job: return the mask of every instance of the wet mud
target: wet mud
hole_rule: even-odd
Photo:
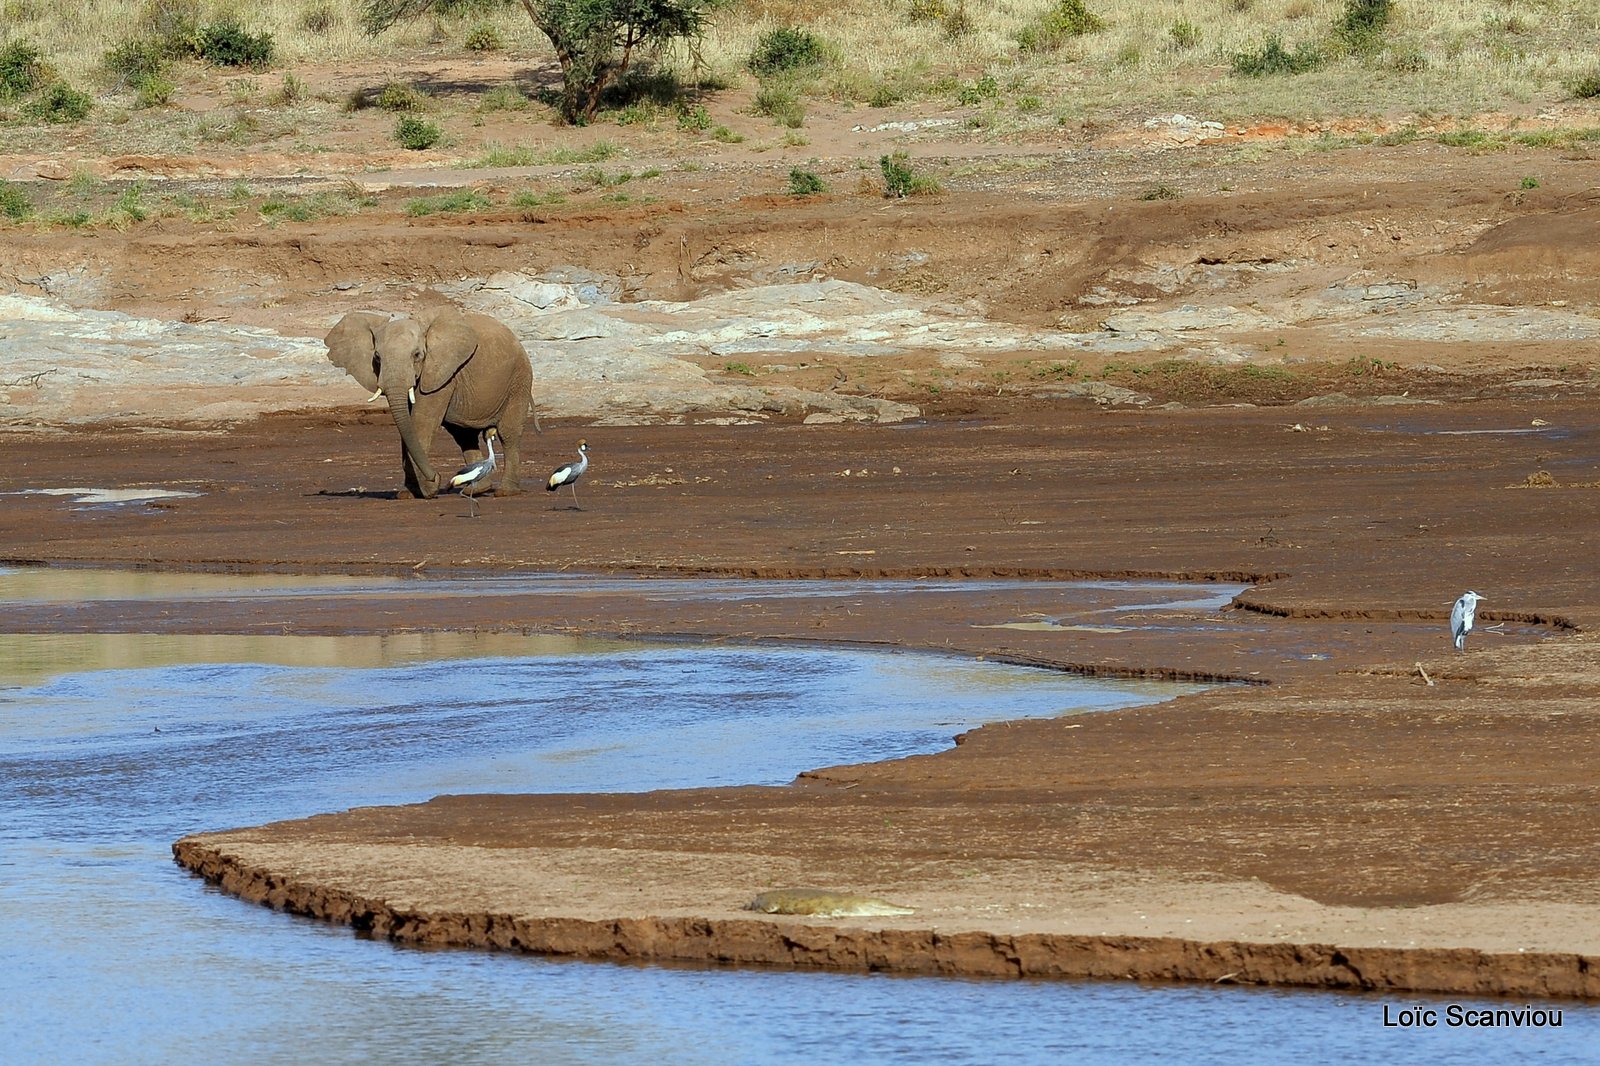
[[[200,495],[99,508],[44,495],[10,496],[0,526],[9,561],[402,574],[576,570],[639,575],[1133,577],[1263,581],[1221,612],[1171,610],[1166,627],[993,628],[1052,616],[1038,592],[1003,590],[973,598],[651,600],[646,595],[313,597],[300,604],[220,598],[197,606],[133,600],[7,606],[14,632],[400,632],[459,629],[884,644],[1114,673],[1254,680],[1159,705],[1091,717],[984,726],[939,755],[811,771],[786,789],[741,788],[617,796],[468,796],[184,838],[177,858],[232,893],[395,939],[517,948],[580,956],[960,973],[1045,973],[1298,983],[1343,987],[1593,996],[1600,858],[1600,669],[1595,651],[1600,490],[1522,488],[1539,469],[1592,482],[1600,455],[1591,404],[1544,400],[1423,408],[1400,433],[1362,407],[1319,412],[1326,433],[1290,432],[1280,411],[1230,408],[1110,413],[1075,404],[995,406],[958,421],[890,427],[548,427],[533,456],[586,435],[594,453],[582,511],[538,493],[486,498],[475,520],[461,499],[396,500],[393,430],[368,413],[318,420],[280,416],[214,436],[84,432],[71,438],[0,437],[7,489],[83,485],[172,487]],[[845,925],[756,919],[738,909],[760,890],[816,881],[914,906],[916,916]],[[1486,595],[1465,655],[1449,647],[1448,607],[1469,586]],[[1528,426],[1535,417],[1562,433],[1442,436],[1437,430]]]

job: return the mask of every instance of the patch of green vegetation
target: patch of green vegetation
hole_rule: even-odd
[[[1144,201],[1171,201],[1180,199],[1182,195],[1180,191],[1173,186],[1161,183],[1141,193],[1137,199]]]
[[[1393,361],[1387,361],[1374,357],[1354,356],[1344,364],[1343,370],[1348,376],[1359,378],[1364,377],[1379,376],[1388,371],[1395,369],[1396,365]]]
[[[439,126],[413,116],[404,116],[398,120],[394,133],[394,139],[402,147],[409,150],[418,151],[429,149],[439,144],[443,138],[443,132]]]
[[[770,117],[777,125],[793,129],[804,125],[805,109],[796,86],[786,81],[773,80],[763,83],[754,98],[753,105],[757,113]]]
[[[1250,77],[1261,77],[1280,74],[1302,74],[1317,69],[1325,60],[1320,48],[1310,42],[1302,42],[1293,52],[1285,51],[1281,39],[1273,34],[1259,51],[1235,53],[1232,60],[1232,69],[1235,74]]]
[[[1171,24],[1168,29],[1168,36],[1174,48],[1184,50],[1195,48],[1201,43],[1202,34],[1197,25],[1183,18]]]
[[[1463,129],[1439,134],[1436,139],[1438,143],[1449,147],[1468,148],[1501,147],[1496,138],[1484,131],[1475,129]]]
[[[382,110],[393,113],[412,113],[426,109],[428,97],[424,92],[409,84],[391,81],[381,87],[374,100],[376,106]]]
[[[827,191],[827,187],[820,177],[813,172],[796,167],[791,169],[789,176],[788,192],[795,196],[808,196],[822,193]]]
[[[1391,131],[1378,136],[1375,143],[1382,146],[1398,146],[1410,144],[1417,140],[1420,134],[1416,127],[1408,125],[1400,129]]]
[[[483,93],[478,102],[478,110],[483,113],[502,111],[524,111],[531,105],[531,101],[517,85],[506,83],[494,87]]]
[[[28,40],[18,38],[0,47],[0,101],[15,99],[27,95],[43,85],[47,78],[47,70],[40,53]]]
[[[792,25],[778,26],[762,35],[748,60],[748,68],[761,79],[780,74],[817,71],[827,62],[830,50],[824,40],[811,32]]]
[[[968,86],[961,87],[957,95],[958,102],[963,105],[972,106],[980,104],[986,100],[995,99],[999,94],[999,86],[993,75],[986,73]]]
[[[1573,78],[1568,87],[1572,97],[1579,99],[1591,99],[1600,98],[1600,65]]]
[[[481,192],[475,189],[460,189],[452,192],[430,197],[424,197],[408,200],[404,206],[404,211],[408,216],[421,217],[437,213],[460,213],[487,209],[493,206],[492,202]]]
[[[748,364],[741,362],[727,362],[723,368],[724,372],[729,373],[747,376],[754,376],[755,370]]]
[[[1016,38],[1019,49],[1024,52],[1042,52],[1055,50],[1074,38],[1101,31],[1106,27],[1105,20],[1089,11],[1082,0],[1057,0],[1056,4],[1037,20],[1018,31]]]
[[[1530,176],[1524,176],[1519,183],[1519,188],[1523,190],[1532,190],[1540,187],[1540,182],[1536,177]]]
[[[514,194],[510,201],[513,206],[521,208],[528,208],[562,204],[566,202],[566,198],[563,193],[555,191],[542,193],[529,189]]]
[[[281,193],[273,193],[257,208],[262,218],[272,223],[283,221],[296,222],[307,222],[329,217],[341,217],[357,213],[361,209],[376,206],[380,200],[351,183],[350,187],[342,190],[318,192],[303,196],[291,197]]]
[[[28,118],[52,124],[74,124],[87,118],[94,106],[92,97],[86,92],[74,88],[63,82],[56,82],[47,86],[24,105],[21,112]]]
[[[272,33],[250,34],[235,17],[229,15],[199,28],[195,51],[198,57],[216,66],[239,67],[260,69],[270,65],[275,53],[275,42]]]
[[[272,93],[268,101],[271,106],[281,107],[290,106],[301,101],[305,95],[305,85],[302,79],[291,72],[284,72],[279,88]]]
[[[742,143],[745,139],[744,135],[736,132],[723,125],[717,125],[710,131],[712,138],[718,142],[732,144]]]
[[[679,108],[677,115],[677,126],[680,131],[689,132],[701,132],[711,129],[714,124],[706,108],[702,105],[696,105],[692,108],[685,106]]]
[[[468,33],[463,42],[466,49],[473,52],[482,53],[502,50],[505,46],[504,40],[496,26],[492,23],[484,22],[478,24]]]
[[[880,167],[885,185],[885,197],[890,198],[903,198],[908,196],[936,194],[942,191],[942,186],[934,177],[916,174],[910,164],[908,154],[901,149],[880,158]]]
[[[24,188],[19,185],[0,179],[0,216],[15,221],[21,221],[33,213],[34,205]]]
[[[157,81],[172,85],[166,76],[169,59],[162,45],[152,38],[131,38],[106,51],[101,61],[101,67],[110,79],[129,88],[142,95],[146,87]],[[169,98],[173,89],[168,89],[165,95]]]
[[[149,215],[149,209],[143,198],[144,190],[144,182],[134,182],[118,196],[106,213],[106,222],[116,228],[121,229],[138,222],[144,221]]]
[[[262,123],[253,115],[235,112],[219,111],[200,118],[195,128],[195,134],[202,142],[213,143],[247,144],[262,138]]]
[[[1384,42],[1392,14],[1393,0],[1346,0],[1342,14],[1335,22],[1334,35],[1354,53],[1364,55],[1380,50]]]

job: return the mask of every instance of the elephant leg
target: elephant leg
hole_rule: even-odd
[[[484,451],[480,446],[480,437],[483,430],[451,424],[447,422],[445,428],[462,452],[464,466],[476,463],[484,457]],[[479,484],[470,495],[478,495],[488,491],[488,484]]]
[[[419,396],[418,401],[412,409],[412,422],[420,439],[425,447],[430,446],[442,423],[445,405],[443,398]],[[402,444],[402,464],[405,474],[405,488],[416,498],[429,499],[437,497],[443,477],[436,472],[432,479],[423,478]]]
[[[514,495],[521,491],[519,476],[520,462],[520,442],[522,434],[521,424],[501,426],[499,437],[503,445],[502,476],[496,491],[496,495]]]

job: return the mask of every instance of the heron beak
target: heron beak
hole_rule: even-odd
[[[378,400],[383,394],[381,387],[373,393],[368,399],[368,403]]]

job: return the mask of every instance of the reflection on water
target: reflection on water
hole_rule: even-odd
[[[1189,687],[1079,679],[1037,670],[917,655],[757,648],[691,648],[462,635],[395,638],[31,638],[3,647],[30,656],[0,687],[0,1057],[9,1063],[199,1063],[232,1057],[257,1062],[774,1064],[796,1062],[1117,1062],[1175,1057],[1202,1064],[1341,1056],[1404,1064],[1540,1057],[1543,1062],[1582,1061],[1600,1036],[1600,1011],[1568,1004],[1563,1031],[1495,1033],[1385,1031],[1381,999],[1296,992],[1052,982],[992,982],[582,964],[486,953],[403,949],[241,903],[209,889],[170,862],[169,843],[181,834],[364,805],[417,801],[443,792],[638,789],[737,782],[785,782],[804,767],[937,750],[977,721],[1089,711],[1164,698]]]
[[[413,632],[406,633],[323,636],[278,635],[94,633],[42,634],[0,634],[0,685],[35,684],[55,674],[154,667],[190,663],[257,663],[289,666],[367,668],[488,656],[527,657],[565,656],[615,647],[615,642],[553,634]]]
[[[75,603],[83,601],[137,599],[173,599],[178,600],[267,595],[332,593],[341,590],[394,588],[403,582],[399,577],[337,575],[245,574],[104,569],[69,567],[0,567],[0,603],[45,602]]]

